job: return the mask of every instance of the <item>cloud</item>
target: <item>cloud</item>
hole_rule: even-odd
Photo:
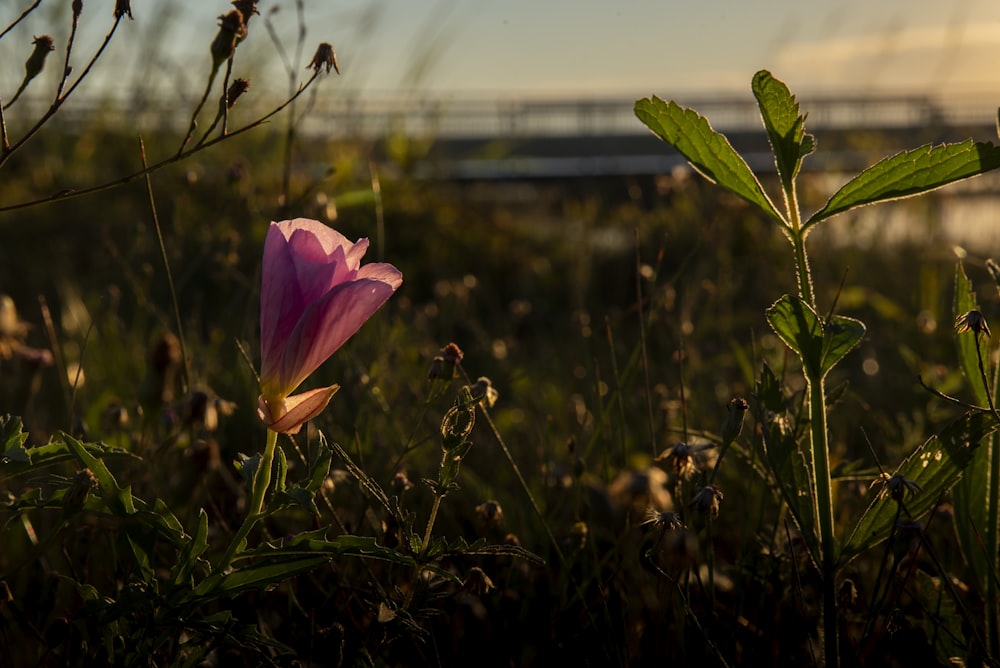
[[[959,26],[937,25],[918,26],[788,44],[778,50],[775,69],[784,73],[788,78],[810,82],[819,87],[860,85],[893,88],[925,88],[929,86],[966,87],[1000,83],[1000,75],[990,65],[1000,53],[1000,22],[986,22]]]

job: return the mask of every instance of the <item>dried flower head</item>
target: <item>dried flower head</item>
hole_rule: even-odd
[[[480,567],[472,567],[467,578],[463,584],[462,589],[467,592],[477,596],[481,596],[487,594],[492,590],[496,588],[492,581]]]
[[[659,511],[652,506],[647,509],[645,519],[642,523],[643,526],[650,526],[655,529],[659,529],[667,531],[677,530],[686,528],[679,514],[672,511]]]
[[[690,478],[693,474],[710,466],[714,453],[710,451],[715,446],[709,443],[699,444],[689,444],[681,442],[666,449],[656,457],[655,462],[669,462],[672,466],[676,475],[683,478]]]
[[[956,332],[961,333],[971,331],[978,335],[984,333],[988,338],[990,335],[990,331],[985,318],[981,312],[977,310],[971,310],[957,317],[955,323]]]
[[[133,20],[132,10],[130,4],[130,0],[115,0],[114,16],[117,20],[126,14],[130,20]]]
[[[258,0],[234,0],[230,3],[241,13],[244,23],[248,23],[252,15],[259,15],[259,11],[256,7]]]
[[[457,367],[465,355],[460,348],[454,343],[449,343],[445,347],[441,348],[439,352],[433,359],[428,375],[429,380],[444,379],[449,380],[455,378]]]
[[[720,504],[724,496],[717,486],[710,484],[699,489],[687,506],[703,513],[709,513],[712,518],[718,517]]]
[[[99,482],[95,474],[88,468],[84,468],[77,471],[71,480],[70,485],[63,498],[63,511],[68,514],[78,511],[82,508],[91,491],[99,486]]]
[[[331,44],[323,42],[318,47],[311,61],[307,67],[312,69],[317,72],[324,66],[327,73],[333,68],[338,75],[340,72],[335,52]]]
[[[235,51],[237,43],[246,36],[247,30],[242,13],[235,9],[219,17],[219,30],[211,44],[210,50],[215,68],[232,57]]]
[[[475,507],[477,515],[489,526],[498,526],[503,520],[503,509],[497,500],[489,500]]]
[[[890,476],[888,473],[882,473],[872,484],[881,486],[880,494],[887,495],[897,502],[903,500],[907,494],[912,496],[922,491],[922,487],[917,483],[897,473]]]
[[[25,63],[26,79],[31,79],[38,75],[42,70],[46,59],[49,53],[55,49],[53,38],[48,35],[36,36],[32,42],[34,49]]]
[[[498,391],[493,387],[489,378],[485,377],[479,377],[477,381],[470,386],[468,388],[473,398],[478,401],[485,408],[493,408],[499,397]]]
[[[399,471],[394,474],[391,485],[394,492],[399,495],[408,490],[413,488],[413,485],[405,471]]]
[[[250,85],[248,80],[243,78],[236,78],[230,85],[226,95],[227,103],[227,107],[231,109],[235,104],[238,98],[242,95],[249,89]]]

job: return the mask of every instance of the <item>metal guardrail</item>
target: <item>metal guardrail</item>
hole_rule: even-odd
[[[395,133],[415,138],[606,136],[644,134],[646,130],[633,114],[634,97],[561,99],[383,96],[370,97],[348,96],[341,98],[320,97],[302,121],[303,134],[336,138],[378,139]],[[799,97],[811,130],[832,129],[896,129],[934,126],[985,125],[995,122],[998,101],[982,97],[942,100],[927,96]],[[66,126],[77,125],[99,117],[107,124],[127,128],[185,128],[193,101],[124,97],[73,101],[62,108],[55,120]],[[756,130],[762,129],[755,100],[748,97],[704,95],[677,100],[680,104],[696,110],[721,131]],[[8,117],[8,124],[15,122],[15,117],[37,118],[47,109],[48,100],[25,98]],[[250,118],[265,111],[265,103],[251,109],[249,99],[234,114],[234,119]]]

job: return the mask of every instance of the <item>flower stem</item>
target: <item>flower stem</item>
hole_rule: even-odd
[[[215,569],[214,573],[220,573],[228,568],[236,554],[244,549],[247,536],[260,518],[266,492],[270,484],[273,461],[278,433],[268,429],[265,450],[254,474],[250,504],[243,523],[235,535],[226,553]]]

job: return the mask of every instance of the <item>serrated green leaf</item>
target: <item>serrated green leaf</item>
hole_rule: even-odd
[[[822,209],[812,215],[803,227],[807,229],[821,220],[863,205],[903,198],[931,191],[957,181],[972,177],[1000,167],[1000,149],[989,143],[980,143],[968,140],[959,144],[927,145],[883,159],[849,181],[834,194]]]
[[[28,451],[24,448],[24,444],[27,440],[28,434],[23,431],[23,424],[21,418],[16,416],[6,415],[0,417],[0,464],[14,463],[19,464],[30,464],[30,457]]]
[[[762,209],[767,215],[784,224],[783,219],[744,160],[735,150],[724,135],[715,131],[706,119],[693,110],[682,107],[672,101],[668,103],[655,96],[637,101],[634,108],[635,114],[648,128],[674,148],[690,162],[693,167],[711,181],[715,182]]]
[[[327,558],[323,556],[315,557],[308,556],[292,558],[280,561],[249,565],[222,576],[214,589],[216,593],[232,595],[240,592],[264,588],[284,581],[296,576],[310,571],[327,562]]]
[[[786,85],[772,76],[770,72],[763,70],[756,73],[752,82],[752,89],[758,104],[774,155],[776,167],[786,190],[790,190],[801,165],[803,157],[815,149],[815,141],[811,135],[806,135],[804,131],[805,116],[799,113],[799,104]]]
[[[800,357],[806,376],[812,380],[820,380],[852,349],[860,342],[865,332],[865,325],[856,319],[834,315],[824,324],[812,308],[799,297],[785,295],[775,302],[766,312],[766,317],[774,332]]]
[[[73,451],[62,441],[54,441],[44,445],[25,449],[22,453],[14,453],[13,457],[0,456],[0,470],[5,476],[12,477],[31,472],[37,472],[43,468],[74,459]],[[82,443],[83,447],[94,456],[102,458],[115,457],[128,457],[141,462],[141,457],[120,448],[108,446],[102,443]],[[28,459],[24,461],[24,453]]]
[[[922,490],[905,497],[906,508],[914,518],[918,518],[940,502],[940,496],[956,483],[973,460],[974,456],[982,441],[996,431],[999,425],[991,413],[972,411],[947,426],[938,434],[930,438],[903,461],[894,473],[919,485]],[[887,537],[897,514],[897,503],[886,495],[876,493],[869,506],[859,519],[840,553],[841,564],[845,564],[859,554],[876,545]]]
[[[64,441],[83,468],[89,468],[98,481],[101,492],[102,499],[112,513],[122,517],[136,513],[130,487],[121,488],[103,461],[103,460],[92,454],[82,442],[67,434],[63,434]]]

